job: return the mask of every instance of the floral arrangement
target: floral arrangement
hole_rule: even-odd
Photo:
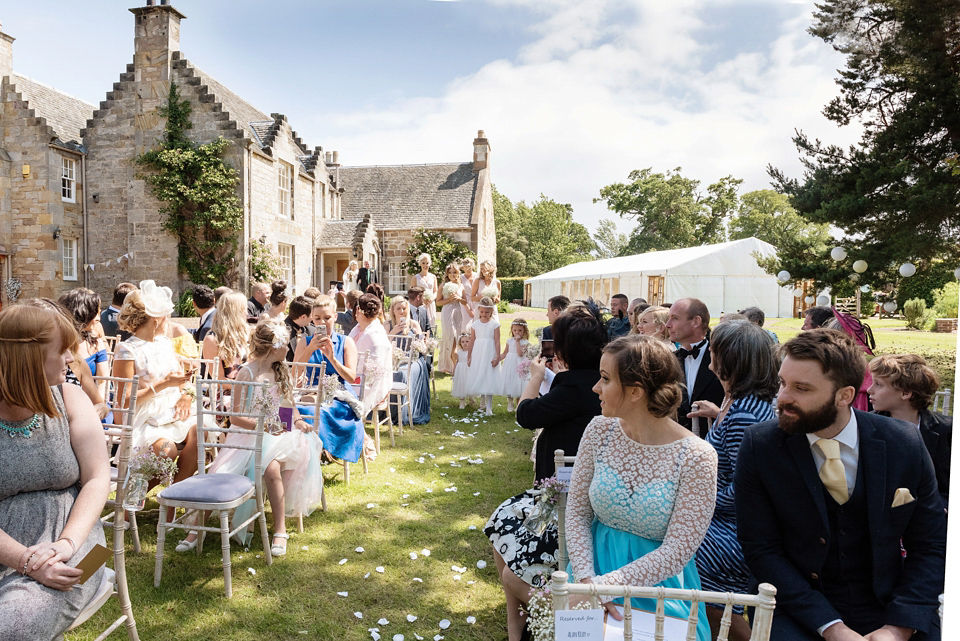
[[[6,281],[5,287],[8,298],[11,302],[15,302],[18,298],[22,289],[22,281],[17,278],[11,278]]]
[[[431,337],[424,336],[424,337],[415,339],[412,344],[413,350],[425,356],[432,354],[436,349],[437,345],[437,341]]]
[[[566,484],[554,477],[543,479],[535,484],[535,489],[540,492],[536,503],[523,523],[523,527],[539,537],[550,527],[556,523],[558,517],[557,510],[560,497],[566,489]]]
[[[392,372],[388,372],[380,362],[374,359],[368,358],[364,364],[364,379],[365,385],[376,383],[384,379],[388,374],[392,374]]]
[[[516,368],[516,372],[519,377],[523,380],[529,380],[531,375],[530,370],[530,366],[532,362],[529,358],[524,358],[518,362]]]
[[[273,389],[267,388],[262,388],[257,391],[254,397],[252,405],[254,410],[259,414],[263,415],[266,420],[279,415],[280,401],[279,395],[275,393]]]
[[[540,581],[536,581],[544,586],[540,588],[531,588],[529,601],[527,605],[527,610],[529,614],[528,626],[531,631],[533,641],[555,641],[555,621],[553,605],[553,599],[549,583],[545,577]],[[583,601],[570,608],[574,610],[586,610],[593,609],[592,604],[588,601]]]
[[[332,400],[335,396],[336,392],[342,389],[342,385],[338,376],[334,375],[325,374],[322,378],[319,385],[324,401]]]
[[[540,356],[541,352],[541,348],[539,343],[535,344],[529,342],[524,351],[524,358],[531,360],[536,360]]]
[[[430,289],[426,289],[423,294],[423,300],[429,303],[434,302],[436,298],[436,293]]]
[[[496,299],[499,295],[499,291],[495,285],[488,285],[479,292],[482,297],[488,297],[492,299]]]
[[[157,479],[161,485],[169,485],[173,482],[173,478],[177,471],[178,467],[175,460],[159,455],[148,445],[138,447],[130,462],[129,469],[130,475],[137,475],[152,479]]]
[[[458,294],[462,290],[462,286],[457,283],[451,282],[449,281],[444,284],[442,288],[443,298],[450,298]]]

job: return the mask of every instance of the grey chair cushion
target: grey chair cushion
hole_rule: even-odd
[[[182,501],[202,503],[225,503],[239,499],[254,487],[254,483],[246,476],[231,474],[218,473],[212,474],[197,475],[173,484],[160,492],[159,497],[165,500]]]

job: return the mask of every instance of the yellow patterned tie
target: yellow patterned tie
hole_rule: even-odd
[[[819,476],[827,490],[837,503],[842,505],[849,500],[849,496],[843,464],[841,459],[839,442],[832,439],[818,439],[817,444],[826,459],[819,472]]]

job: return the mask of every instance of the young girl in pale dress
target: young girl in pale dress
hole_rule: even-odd
[[[465,333],[461,333],[458,338],[457,349],[453,355],[453,359],[455,363],[452,388],[452,397],[460,399],[460,409],[465,409],[466,400],[468,396],[466,388],[468,373],[468,354],[470,342],[470,335]]]
[[[511,336],[507,341],[499,360],[503,363],[501,368],[502,382],[502,389],[501,393],[507,397],[507,408],[509,412],[514,411],[514,403],[522,395],[526,381],[522,379],[517,371],[517,367],[524,356],[526,349],[529,345],[529,330],[525,319],[516,319],[511,324]]]
[[[483,396],[487,416],[492,416],[492,397],[499,394],[502,386],[498,367],[500,350],[500,326],[492,319],[495,308],[493,301],[486,296],[479,301],[478,310],[478,319],[471,324],[471,339],[467,357],[468,361],[468,372],[466,390],[468,396]]]
[[[491,260],[484,260],[479,267],[479,275],[474,281],[471,293],[471,299],[475,302],[479,304],[483,297],[487,297],[491,299],[493,306],[493,320],[499,322],[497,307],[501,299],[502,284],[496,277],[496,266]]]

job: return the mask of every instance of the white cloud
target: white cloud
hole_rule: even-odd
[[[441,97],[400,100],[388,110],[322,115],[331,132],[327,147],[345,150],[341,157],[346,164],[386,164],[468,160],[471,156],[471,141],[479,128],[491,139],[493,177],[498,189],[513,199],[535,200],[540,193],[573,205],[576,218],[591,228],[612,213],[592,201],[603,185],[625,180],[630,170],[647,167],[662,171],[682,165],[685,174],[708,183],[730,173],[745,180],[744,190],[767,188],[766,164],[771,163],[799,176],[800,167],[791,138],[795,127],[840,143],[854,141],[858,132],[838,130],[819,113],[836,91],[832,76],[842,61],[823,43],[805,33],[810,13],[780,22],[765,49],[738,52],[736,43],[725,43],[726,57],[702,42],[704,9],[730,7],[736,3],[722,0],[629,3],[612,0],[538,0],[534,6],[543,19],[534,27],[534,40],[520,50],[516,60],[496,60],[450,84]],[[533,0],[494,0],[499,4],[528,4]]]

